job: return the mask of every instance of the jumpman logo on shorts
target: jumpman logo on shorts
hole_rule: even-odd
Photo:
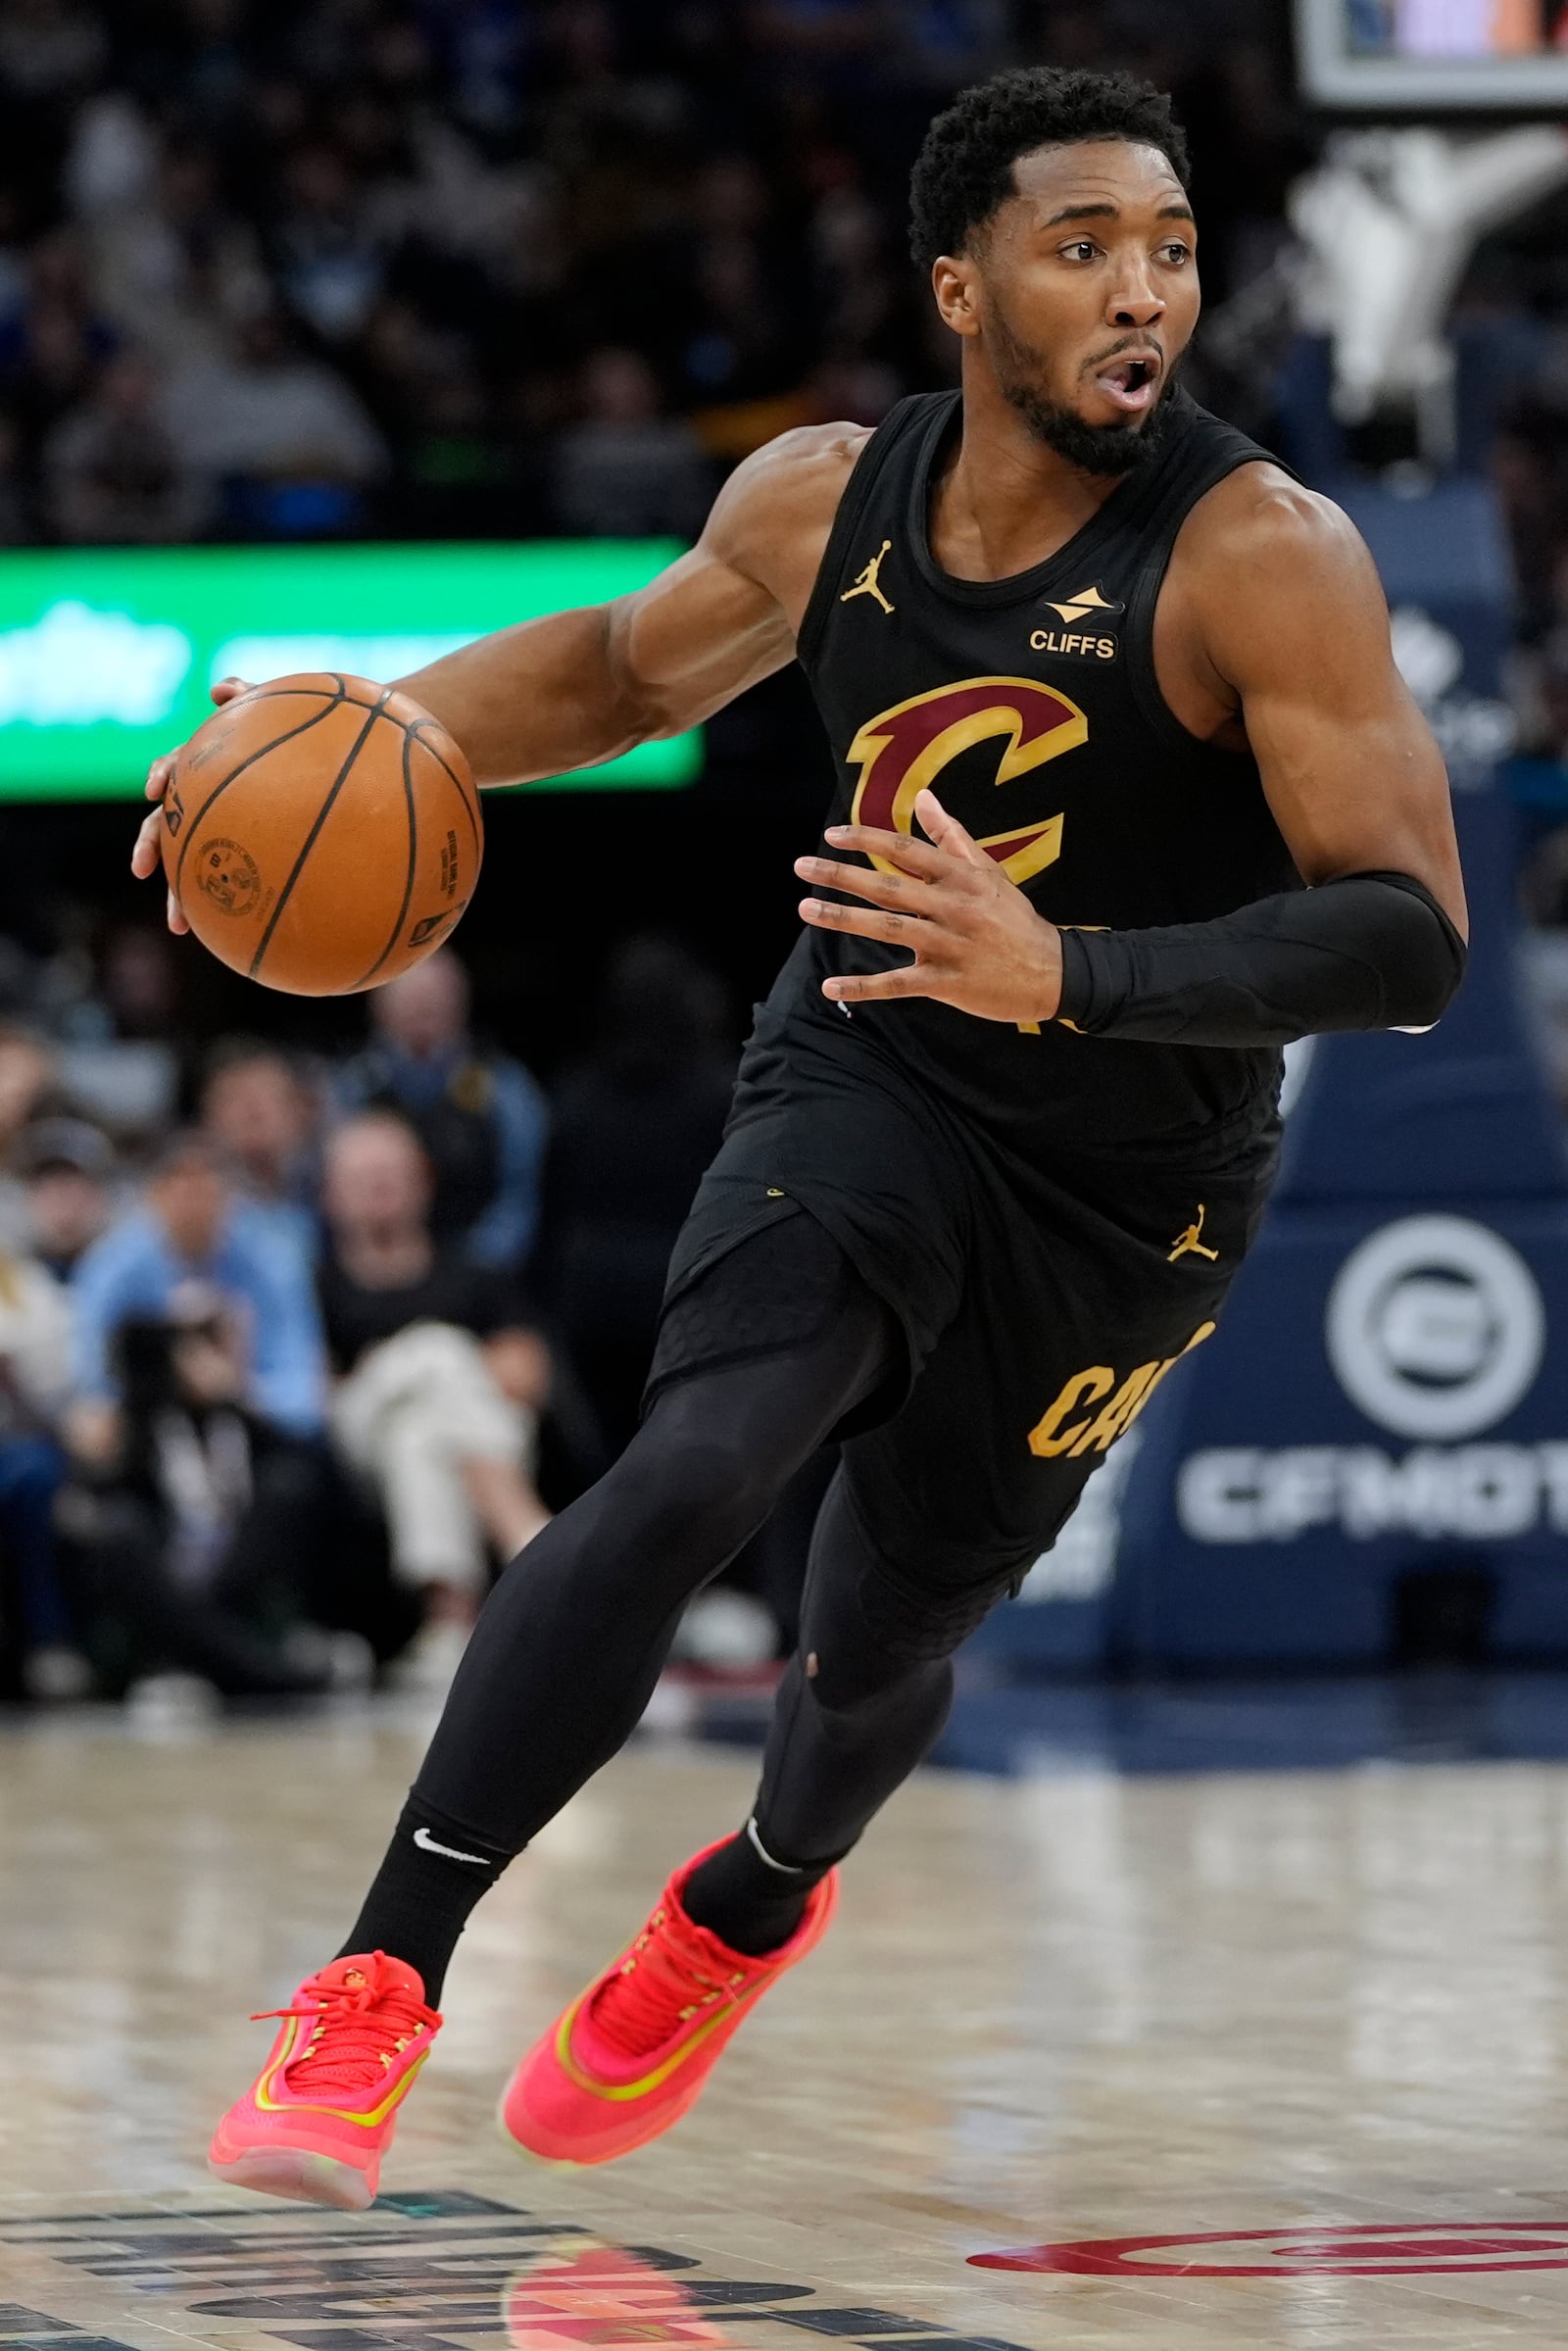
[[[1204,1204],[1200,1203],[1197,1220],[1188,1226],[1178,1238],[1168,1256],[1168,1262],[1173,1262],[1186,1253],[1196,1253],[1211,1261],[1218,1261],[1219,1250],[1202,1244],[1201,1238],[1205,1211]]]
[[[863,594],[875,599],[885,612],[891,614],[896,610],[879,585],[879,570],[892,547],[891,539],[885,539],[875,557],[871,558],[858,576],[852,588],[841,595],[840,602],[846,602]]]

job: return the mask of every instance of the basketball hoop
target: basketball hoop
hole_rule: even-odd
[[[1298,321],[1308,332],[1326,333],[1332,342],[1335,415],[1343,424],[1356,425],[1389,409],[1413,412],[1422,458],[1439,467],[1452,462],[1456,438],[1453,400],[1454,357],[1443,327],[1470,256],[1483,235],[1568,179],[1568,134],[1544,123],[1470,137],[1428,126],[1343,131],[1330,138],[1323,166],[1297,182],[1289,198],[1291,222],[1310,257],[1297,283]]]

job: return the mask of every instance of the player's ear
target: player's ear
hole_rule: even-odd
[[[934,264],[932,269],[932,287],[938,310],[945,323],[956,333],[972,337],[980,331],[978,300],[978,274],[972,261],[965,257],[942,256]]]

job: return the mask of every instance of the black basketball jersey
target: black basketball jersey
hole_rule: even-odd
[[[940,569],[927,537],[932,479],[958,422],[957,395],[917,396],[902,403],[866,444],[843,496],[800,636],[799,654],[830,737],[840,775],[830,819],[909,830],[915,794],[927,783],[1053,923],[1122,928],[1202,921],[1299,883],[1250,756],[1207,747],[1180,725],[1159,694],[1152,650],[1155,604],[1180,526],[1198,500],[1234,469],[1268,453],[1178,392],[1168,437],[1156,461],[1120,482],[1082,529],[1049,561],[1002,581],[966,582]],[[1188,1048],[1083,1037],[1055,1023],[1028,1032],[917,999],[841,1008],[820,995],[824,975],[885,968],[906,959],[899,949],[808,928],[780,976],[768,1005],[809,1050],[870,1067],[905,1093],[931,1097],[972,1134],[1035,1160],[1073,1146],[1200,1145],[1272,1118],[1281,1065],[1275,1052]]]

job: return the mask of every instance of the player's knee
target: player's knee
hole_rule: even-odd
[[[952,1686],[952,1666],[946,1655],[918,1660],[899,1658],[870,1647],[826,1645],[808,1654],[806,1673],[811,1696],[821,1713],[843,1718],[865,1714],[887,1705],[903,1706],[927,1696],[933,1704],[944,1701]]]
[[[733,1432],[686,1427],[660,1432],[649,1430],[623,1459],[615,1474],[646,1540],[657,1546],[668,1541],[714,1552],[716,1563],[747,1539],[770,1508],[779,1485],[768,1462]]]

